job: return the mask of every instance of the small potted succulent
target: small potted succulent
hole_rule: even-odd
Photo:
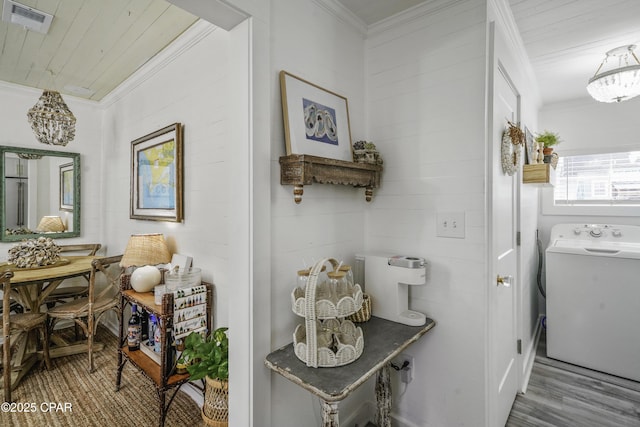
[[[361,140],[354,143],[353,147],[354,151],[354,161],[358,163],[362,163],[375,164],[381,165],[383,161],[374,143],[362,140]]]
[[[191,380],[205,379],[205,399],[202,411],[202,417],[206,424],[215,427],[228,427],[228,340],[227,327],[217,329],[205,338],[200,332],[192,332],[184,339],[184,349],[177,364],[184,364],[191,377]]]

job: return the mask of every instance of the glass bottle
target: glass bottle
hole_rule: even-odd
[[[161,353],[161,332],[160,328],[156,325],[153,338],[154,340],[154,344],[153,351],[157,353]]]
[[[127,343],[129,351],[135,351],[140,349],[141,329],[141,320],[139,315],[137,312],[137,308],[136,304],[131,304],[131,316],[128,323]]]
[[[346,273],[342,271],[333,271],[327,273],[329,281],[329,285],[332,293],[334,302],[337,302],[339,299],[349,295],[350,293],[348,289],[346,278]]]
[[[310,272],[310,269],[304,269],[302,270],[298,270],[297,275],[297,284],[298,288],[304,291],[306,288]]]
[[[352,268],[350,265],[340,265],[339,271],[345,272],[346,274],[345,278],[348,285],[352,288],[354,285],[354,280]]]
[[[154,345],[155,336],[155,333],[157,329],[157,320],[155,315],[154,314],[150,314],[149,321],[148,340],[148,344],[152,349]]]

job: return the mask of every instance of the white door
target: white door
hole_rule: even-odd
[[[510,176],[503,173],[500,148],[503,133],[509,121],[518,124],[520,117],[520,102],[518,93],[506,71],[499,62],[494,72],[493,112],[491,138],[492,150],[492,160],[491,240],[490,244],[492,260],[490,270],[488,315],[489,323],[489,382],[490,386],[489,407],[490,426],[504,426],[517,392],[518,381],[516,333],[516,295],[518,250],[516,237],[517,233],[517,213],[518,206],[517,189],[520,172]],[[499,283],[498,277],[503,278],[503,284]]]

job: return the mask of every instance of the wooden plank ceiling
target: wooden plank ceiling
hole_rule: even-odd
[[[27,31],[18,25],[0,21],[0,80],[42,89],[53,88],[64,93],[96,100],[101,99],[198,19],[164,0],[15,0],[21,3],[55,16],[48,34]],[[625,44],[640,44],[640,0],[508,0],[532,64],[544,103],[586,96],[586,83],[602,60],[606,51]],[[338,0],[367,26],[422,3],[426,0]],[[65,89],[65,86],[83,88],[94,92],[91,96]],[[447,0],[452,5],[458,0]]]
[[[586,85],[604,58],[607,51],[623,45],[640,44],[640,0],[510,0],[510,6],[535,73],[544,103],[548,103],[589,96],[586,90]]]
[[[163,0],[17,0],[24,5],[55,16],[47,34],[26,30],[22,26],[0,20],[0,80],[30,87],[55,89],[62,93],[99,101],[195,22],[198,18]],[[84,93],[73,88],[83,88],[91,93]]]

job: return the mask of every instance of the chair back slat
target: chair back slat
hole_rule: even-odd
[[[91,304],[114,290],[119,291],[120,282],[120,278],[125,269],[119,265],[123,255],[123,254],[114,256],[96,259],[92,261],[92,269],[90,278],[89,293],[89,303]],[[99,272],[103,273],[107,281],[107,285],[103,291],[95,297],[96,276]],[[110,268],[114,263],[116,268]]]
[[[97,252],[101,247],[101,243],[90,243],[86,244],[76,244],[62,245],[58,245],[61,253],[66,252],[87,252],[83,255],[95,256]]]

